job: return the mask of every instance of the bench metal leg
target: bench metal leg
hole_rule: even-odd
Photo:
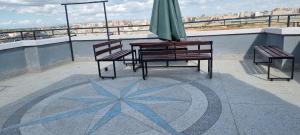
[[[198,73],[200,70],[200,60],[198,60],[198,64],[197,69],[198,67]]]
[[[135,65],[135,61],[136,63],[135,59],[136,53],[134,50],[132,53],[132,65],[133,63],[132,68],[134,72],[136,72]]]
[[[134,51],[135,57],[135,61],[136,63],[134,64],[138,64],[138,60],[137,53],[138,52]]]
[[[210,65],[211,63],[211,67],[210,78],[212,78],[213,74],[213,60],[212,58]]]
[[[116,70],[115,61],[113,61],[113,65],[114,75],[113,79],[116,78]]]
[[[212,79],[213,66],[212,59],[207,62],[209,62],[208,66],[209,64],[208,72],[209,70],[209,78]]]
[[[272,79],[270,79],[270,72],[271,62],[271,58],[269,58],[268,67],[268,79],[272,81]]]
[[[147,77],[148,75],[148,62],[145,62],[146,74]]]
[[[293,57],[292,62],[292,66],[291,79],[294,79],[294,70],[295,66],[294,68],[295,64],[295,59]]]
[[[274,78],[270,77],[270,68],[273,61],[273,59],[271,58],[269,59],[268,70],[268,80],[272,81],[276,79],[279,80],[285,80],[289,81],[294,78],[294,69],[295,63],[294,58],[290,58],[287,60],[292,60],[291,73],[290,77],[280,77]]]
[[[101,79],[101,72],[100,61],[97,61],[98,69],[98,74]]]
[[[253,64],[254,62],[257,66],[256,59],[256,52],[254,48],[254,50],[253,53],[254,51],[253,58]]]
[[[113,66],[114,70],[114,76],[102,76],[101,71],[100,61],[97,61],[98,68],[98,72],[99,78],[105,79],[106,78],[115,79],[116,78],[116,74],[115,65]]]
[[[145,71],[144,62],[141,63],[142,68],[142,72],[143,80],[146,80],[145,75]]]
[[[125,61],[125,57],[123,57],[122,60],[123,60],[123,64],[127,66],[126,62]]]
[[[262,64],[268,64],[269,62],[270,61],[264,62],[257,62],[256,59],[256,50],[254,49],[253,53],[254,51],[253,56],[253,62],[255,65]],[[271,61],[272,63],[272,60]]]

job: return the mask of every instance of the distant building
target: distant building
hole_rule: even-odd
[[[262,12],[255,12],[255,16],[264,16],[264,13]]]
[[[297,10],[299,9],[289,8],[274,8],[276,9],[272,10],[272,15],[276,15],[289,14],[294,14],[298,12]]]

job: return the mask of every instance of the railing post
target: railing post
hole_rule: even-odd
[[[290,27],[290,15],[288,15],[287,22],[287,27]]]
[[[280,16],[278,14],[277,22],[279,23]]]
[[[269,16],[268,23],[268,27],[271,27],[271,23],[272,19],[271,21],[272,18],[270,14]]]
[[[120,27],[117,27],[118,33],[119,36],[120,34]]]
[[[52,36],[54,37],[55,36],[54,31],[52,28]]]
[[[94,28],[92,28],[92,33],[94,33]]]
[[[224,26],[226,26],[226,20],[225,19],[223,20]]]
[[[35,41],[37,39],[36,36],[36,31],[33,31],[33,36]]]
[[[21,36],[21,40],[24,40],[24,36],[22,31],[20,32]]]

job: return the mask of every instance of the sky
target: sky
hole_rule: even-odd
[[[64,9],[59,3],[71,2],[94,1],[92,0],[0,0],[0,29],[28,28],[50,26],[62,25],[66,24]],[[226,13],[232,13],[244,11],[258,11],[271,10],[278,7],[283,7],[300,8],[300,0],[179,0],[183,16],[200,16],[204,14],[207,15],[220,15]],[[138,19],[150,19],[151,15],[152,5],[154,0],[108,0],[107,6],[108,18],[110,20],[122,20],[127,19],[131,20]],[[78,5],[69,7],[70,21],[72,23],[101,22],[104,20],[102,4],[90,4],[88,5]]]

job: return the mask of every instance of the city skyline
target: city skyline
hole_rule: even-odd
[[[79,0],[49,0],[46,2],[42,0],[0,0],[0,9],[1,13],[0,22],[0,29],[30,28],[33,27],[46,27],[60,25],[65,25],[65,16],[63,7],[58,3],[71,2],[76,2]],[[300,8],[300,3],[295,0],[252,0],[250,1],[232,0],[180,0],[180,4],[183,16],[199,16],[203,15],[212,16],[228,13],[235,13],[245,11],[253,12],[258,11],[271,10],[275,8],[285,7],[286,8]],[[107,4],[108,15],[110,20],[126,20],[149,19],[150,20],[153,0],[110,0]],[[95,4],[90,5],[78,6],[69,7],[71,20],[70,18],[71,23],[78,23],[99,22],[103,22],[103,9],[101,5]]]

